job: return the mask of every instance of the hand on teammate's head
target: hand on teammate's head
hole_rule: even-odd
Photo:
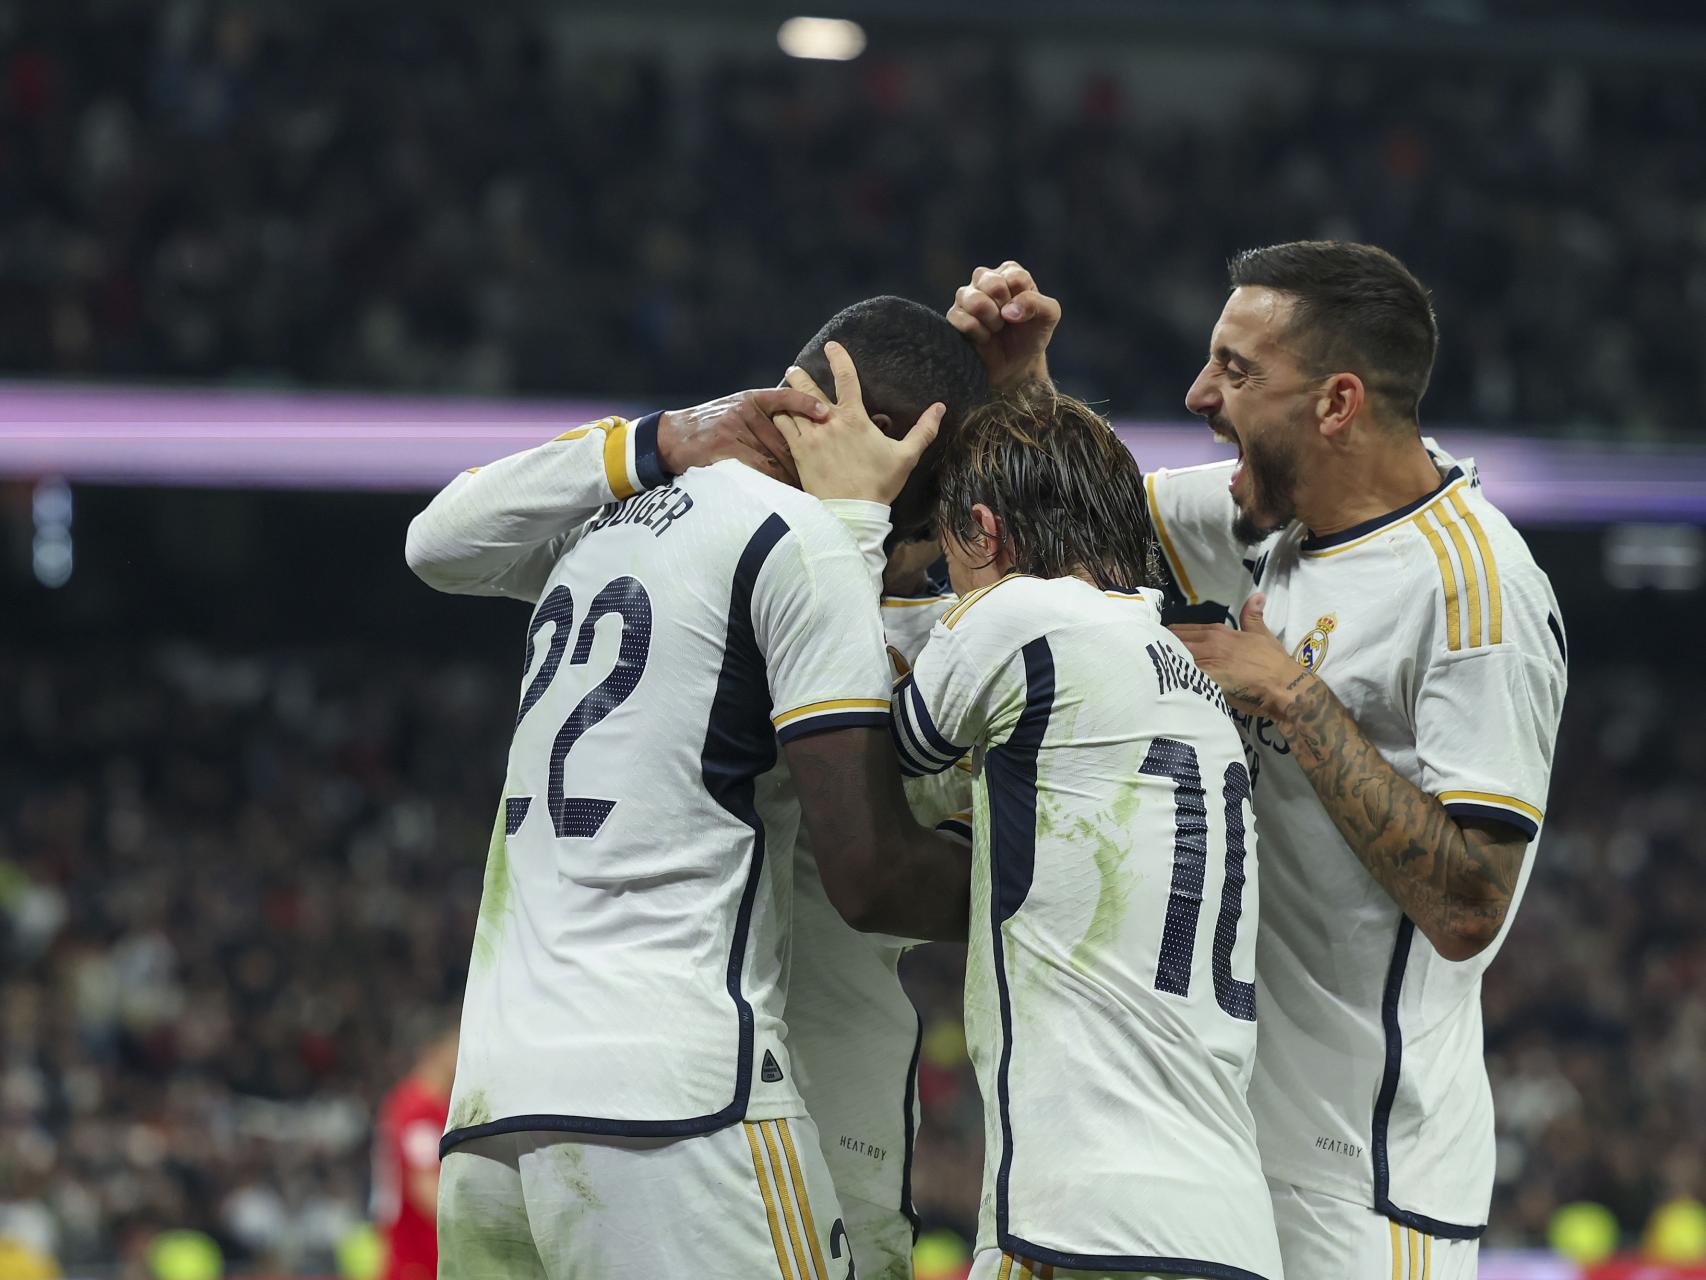
[[[824,419],[829,410],[821,397],[784,386],[739,392],[691,408],[664,412],[658,424],[658,451],[663,468],[672,475],[732,457],[786,484],[799,484],[786,439],[772,421],[777,414],[789,414],[807,421]]]
[[[960,288],[946,316],[950,322],[979,348],[992,384],[1000,392],[1035,378],[1047,378],[1046,349],[1061,318],[1060,302],[1040,291],[1027,268],[1010,259],[996,268],[976,267],[968,284]]]
[[[821,425],[787,412],[774,418],[787,444],[803,489],[822,499],[859,499],[891,504],[936,435],[946,409],[940,401],[930,406],[902,439],[891,439],[872,419],[864,407],[858,376],[850,355],[840,343],[830,342],[823,348],[835,381],[835,401]],[[828,399],[804,370],[797,367],[789,369],[786,380],[792,389],[821,401]]]

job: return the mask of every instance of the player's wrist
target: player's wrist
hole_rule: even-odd
[[[636,420],[630,428],[633,441],[636,477],[645,489],[663,486],[679,472],[666,464],[662,451],[662,436],[664,419],[668,416],[667,411],[655,411]]]
[[[1281,672],[1264,692],[1262,703],[1265,712],[1283,732],[1292,726],[1294,714],[1320,680],[1311,671],[1299,667],[1293,672]]]

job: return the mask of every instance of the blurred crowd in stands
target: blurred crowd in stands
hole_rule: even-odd
[[[1602,69],[1445,56],[1335,56],[1331,76],[1303,51],[1288,77],[1244,93],[1245,62],[1208,63],[1180,98],[1227,98],[1230,110],[1175,112],[1134,94],[1126,46],[1082,52],[1044,93],[1022,42],[934,33],[926,44],[876,39],[864,59],[845,65],[789,61],[757,39],[750,54],[708,52],[686,69],[655,57],[588,46],[554,7],[104,3],[0,5],[0,374],[238,380],[478,392],[694,394],[772,382],[832,305],[886,290],[945,305],[975,263],[1022,257],[1068,308],[1055,362],[1076,392],[1109,400],[1114,412],[1176,416],[1223,289],[1222,259],[1240,246],[1315,235],[1373,239],[1400,253],[1434,289],[1447,340],[1427,411],[1433,420],[1631,434],[1699,430],[1706,369],[1706,80],[1696,68],[1626,65]],[[1447,7],[1456,16],[1557,8],[1513,1]]]
[[[324,1267],[335,1242],[365,1215],[371,1109],[407,1063],[414,1042],[457,1009],[517,679],[509,669],[364,652],[215,657],[192,648],[112,647],[82,655],[6,652],[0,668],[0,1034],[0,1228],[77,1264],[132,1254],[159,1227],[195,1227],[215,1236],[231,1260],[278,1269]],[[1557,1205],[1584,1199],[1609,1205],[1633,1240],[1656,1204],[1679,1193],[1705,1199],[1706,1063],[1706,887],[1706,726],[1672,713],[1706,688],[1656,672],[1576,670],[1541,855],[1513,933],[1486,980],[1486,1036],[1502,1135],[1490,1244],[1540,1243]],[[974,1231],[982,1118],[958,1023],[960,953],[938,946],[911,955],[906,974],[925,1017],[924,1126],[914,1185],[926,1226]]]

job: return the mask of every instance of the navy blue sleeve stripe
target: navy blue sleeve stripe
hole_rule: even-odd
[[[914,680],[908,679],[904,685],[915,724],[922,733],[925,745],[932,749],[934,753],[952,760],[964,754],[966,748],[955,745],[939,732],[932,721],[926,704]]]
[[[973,841],[973,831],[969,823],[956,819],[948,819],[937,824],[936,830],[940,832],[958,837],[969,843]]]
[[[1445,803],[1443,807],[1454,818],[1476,818],[1500,822],[1522,831],[1530,841],[1538,834],[1539,826],[1531,817],[1518,811],[1495,806],[1453,801]]]
[[[899,699],[900,704],[894,717],[896,743],[904,770],[910,768],[909,776],[940,773],[953,766],[953,759],[943,760],[928,752],[920,744],[917,730],[912,722],[906,700]]]
[[[777,738],[783,744],[820,731],[853,727],[886,728],[891,722],[890,712],[877,710],[857,710],[804,718],[790,723],[777,730]]]
[[[633,442],[636,474],[643,490],[663,486],[671,477],[663,468],[659,451],[659,427],[662,415],[662,410],[645,415],[630,427]]]
[[[891,737],[896,750],[899,766],[904,777],[912,778],[921,776],[931,771],[928,766],[918,764],[906,739],[906,731],[903,727],[901,715],[891,717]]]
[[[935,751],[927,744],[915,718],[910,700],[903,696],[897,700],[900,704],[896,711],[896,717],[904,725],[909,752],[921,763],[930,767],[951,762],[954,757]]]

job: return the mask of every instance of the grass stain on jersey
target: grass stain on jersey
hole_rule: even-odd
[[[523,1201],[518,1197],[509,1202],[470,1191],[464,1199],[453,1185],[437,1224],[440,1276],[524,1276],[542,1274],[541,1262]]]
[[[458,1088],[454,1095],[452,1108],[447,1123],[447,1131],[461,1129],[488,1123],[494,1118],[486,1092],[481,1089],[471,1089],[464,1092]]]
[[[1125,868],[1132,848],[1129,822],[1117,822],[1111,828],[1087,818],[1075,822],[1072,832],[1074,842],[1088,853],[1093,863],[1097,880],[1097,896],[1090,923],[1069,956],[1072,965],[1082,973],[1094,967],[1107,946],[1116,942],[1118,933],[1126,917],[1133,881]]]
[[[510,874],[507,854],[506,817],[506,801],[500,800],[495,818],[486,861],[482,893],[472,952],[472,963],[475,967],[488,968],[495,962],[497,943],[502,934],[503,922],[508,913],[513,885]]]
[[[594,1189],[590,1177],[585,1170],[585,1152],[577,1143],[565,1142],[548,1147],[554,1173],[564,1186],[580,1203],[581,1207],[594,1210],[604,1208],[604,1203]]]

